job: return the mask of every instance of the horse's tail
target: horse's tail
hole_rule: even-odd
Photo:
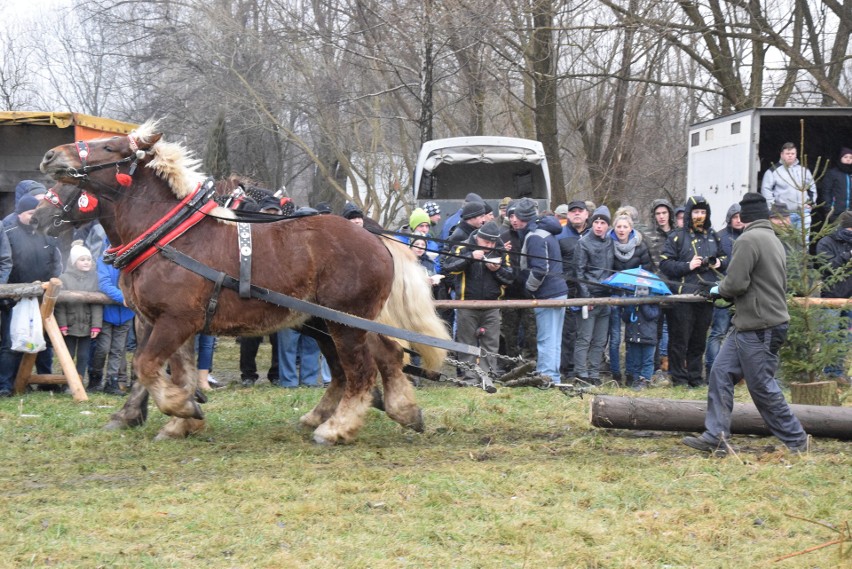
[[[398,241],[391,239],[384,239],[384,244],[390,252],[394,263],[394,279],[390,295],[378,318],[379,322],[441,339],[450,339],[446,324],[437,314],[434,308],[431,287],[423,269],[419,266],[410,250]],[[439,371],[446,356],[446,350],[417,343],[416,348],[422,359],[422,368]]]

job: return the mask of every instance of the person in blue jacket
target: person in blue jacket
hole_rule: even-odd
[[[654,371],[654,356],[656,347],[658,322],[660,311],[659,305],[652,304],[626,306],[622,312],[622,318],[625,323],[626,360],[625,364],[627,385],[639,390],[649,387],[651,378]],[[639,286],[636,291],[636,296],[648,296],[648,287]]]
[[[520,261],[520,267],[526,293],[530,298],[563,300],[567,298],[568,287],[563,275],[562,256],[557,237],[562,231],[562,226],[554,216],[546,216],[539,218],[536,202],[530,198],[523,198],[516,204],[515,215],[519,223],[519,233],[523,240]],[[552,384],[557,385],[561,383],[560,371],[561,347],[565,307],[557,307],[535,308],[537,340],[537,373],[550,379]]]
[[[126,305],[124,296],[119,286],[120,271],[104,261],[103,256],[97,260],[97,270],[100,290],[118,304],[105,305],[103,311],[103,327],[97,339],[97,343],[94,353],[90,378],[90,390],[100,384],[104,376],[104,369],[106,369],[103,393],[115,395],[125,395],[118,383],[123,382],[128,388],[126,354],[128,334],[133,324],[134,312]],[[104,249],[109,249],[110,245],[107,239]]]

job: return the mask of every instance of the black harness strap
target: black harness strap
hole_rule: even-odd
[[[250,285],[251,297],[299,312],[348,326],[416,343],[476,356],[482,355],[479,347],[433,337],[383,324],[301,300],[290,296],[253,285]],[[209,280],[216,282],[222,273],[211,268],[168,245],[157,248],[162,256],[180,266]],[[235,291],[239,291],[240,281],[226,274],[222,280],[222,286]]]
[[[210,335],[210,326],[218,305],[218,300],[223,283],[227,275],[223,272],[219,272],[217,277],[214,282],[214,287],[206,309],[204,326],[202,334],[206,335]]]
[[[251,298],[251,278],[252,246],[251,225],[247,223],[237,223],[238,244],[240,264],[239,297],[245,299]]]

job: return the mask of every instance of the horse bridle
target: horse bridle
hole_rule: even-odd
[[[66,171],[67,175],[81,181],[87,181],[89,173],[115,166],[117,172],[120,165],[124,164],[131,163],[128,175],[132,176],[135,171],[138,161],[145,157],[146,152],[139,148],[135,138],[132,134],[128,134],[127,137],[133,154],[118,160],[101,164],[89,165],[87,161],[89,153],[89,147],[86,141],[77,141],[75,145],[81,164],[80,169],[69,167]]]

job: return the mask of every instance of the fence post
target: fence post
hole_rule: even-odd
[[[45,291],[42,297],[40,310],[45,330],[51,341],[55,353],[62,369],[64,375],[33,375],[32,370],[37,354],[24,354],[15,380],[15,393],[20,394],[24,393],[29,384],[60,384],[67,383],[75,401],[86,401],[88,398],[80,378],[55,319],[53,314],[53,310],[61,287],[61,281],[57,278],[52,278],[49,282],[43,285]]]

